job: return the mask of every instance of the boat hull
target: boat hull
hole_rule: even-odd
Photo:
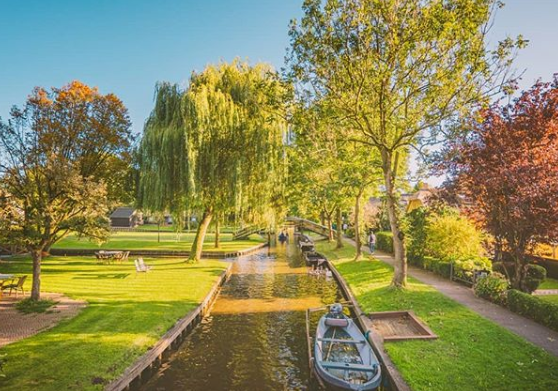
[[[351,319],[345,317],[346,325],[344,327],[340,319],[337,326],[326,325],[327,316],[323,316],[319,321],[314,348],[314,365],[315,373],[328,385],[343,390],[366,391],[376,390],[380,386],[381,380],[381,367],[369,343],[361,332]]]

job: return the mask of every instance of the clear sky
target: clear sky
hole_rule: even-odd
[[[192,70],[202,70],[205,64],[238,57],[271,63],[277,68],[281,68],[288,43],[288,23],[291,18],[300,16],[302,0],[19,0],[0,0],[0,117],[6,119],[10,108],[13,104],[21,105],[34,86],[57,87],[76,79],[99,88],[102,93],[113,92],[121,98],[129,109],[135,132],[140,132],[152,107],[154,86],[157,81],[185,82]],[[516,63],[518,70],[527,69],[521,87],[527,87],[540,77],[548,81],[554,72],[558,72],[558,0],[507,0],[505,8],[499,11],[492,35],[501,40],[506,34],[515,35],[521,33],[531,41],[529,47],[520,53]]]

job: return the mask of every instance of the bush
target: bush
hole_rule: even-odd
[[[394,253],[393,244],[393,236],[391,232],[381,231],[376,233],[376,246],[378,250],[381,250],[389,253],[392,254]]]
[[[425,256],[422,262],[422,267],[446,278],[450,278],[451,272],[451,263],[447,261],[438,259],[433,257]]]
[[[487,276],[479,278],[476,282],[474,286],[474,291],[477,296],[499,304],[506,304],[506,293],[509,287],[509,281],[500,273],[495,272]]]
[[[428,209],[421,207],[410,211],[406,216],[406,246],[408,263],[418,266],[423,266],[427,236],[426,230]]]
[[[482,271],[491,271],[492,269],[491,261],[485,257],[471,257],[467,259],[458,260],[454,261],[454,276],[462,280],[469,281],[472,285],[475,280],[475,273]]]
[[[447,260],[466,259],[478,257],[484,253],[483,244],[483,236],[482,232],[478,230],[470,220],[456,213],[449,213],[435,216],[428,219],[428,225],[426,228],[427,238],[426,247],[428,255],[440,259]]]
[[[536,290],[539,286],[546,278],[547,273],[545,268],[541,266],[532,264],[525,265],[526,270],[524,278],[521,284],[521,287],[524,292],[531,293]]]
[[[558,331],[558,305],[541,299],[532,295],[512,289],[508,291],[507,297],[509,309],[519,314],[527,317],[554,330]]]

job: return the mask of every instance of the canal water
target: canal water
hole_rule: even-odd
[[[203,320],[185,340],[178,350],[150,381],[143,386],[142,390],[171,391],[185,390],[192,391],[234,390],[243,391],[288,390],[318,390],[317,385],[310,378],[305,323],[305,310],[342,300],[340,292],[335,281],[322,276],[309,275],[299,252],[294,242],[267,249],[259,253],[235,260],[230,278],[223,287],[209,316]]]

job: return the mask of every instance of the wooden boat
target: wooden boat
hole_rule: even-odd
[[[322,317],[318,324],[314,348],[314,368],[317,375],[327,384],[343,390],[368,391],[377,389],[381,382],[381,367],[368,341],[354,322],[343,314],[342,304],[335,304],[330,307],[330,312]]]
[[[315,250],[314,243],[311,241],[303,241],[302,239],[300,240],[299,241],[299,246],[302,252],[312,252]]]
[[[319,266],[326,261],[324,257],[318,253],[313,251],[303,252],[303,256],[305,260],[306,265],[309,266]]]

